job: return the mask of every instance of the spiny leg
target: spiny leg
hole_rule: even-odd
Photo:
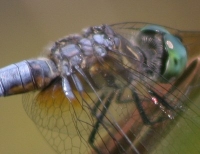
[[[101,153],[98,148],[94,145],[95,137],[98,132],[98,130],[101,123],[102,125],[103,121],[103,120],[107,112],[114,96],[114,92],[112,92],[106,101],[104,105],[103,105],[101,100],[104,100],[105,98],[105,97],[103,94],[100,98],[102,99],[100,100],[98,100],[94,107],[94,109],[92,113],[93,113],[97,120],[93,127],[93,129],[89,137],[88,141],[89,143],[96,152],[100,154]],[[102,105],[103,107],[101,111],[101,114],[100,115],[96,115],[97,109],[99,109],[99,106]]]
[[[133,89],[132,94],[135,99],[135,102],[136,106],[139,111],[141,117],[144,123],[144,124],[148,125],[152,125],[156,123],[161,122],[167,118],[161,117],[160,117],[154,121],[151,121],[148,117],[141,103],[141,101],[137,93],[137,91],[136,93]],[[167,109],[172,110],[173,110],[175,109],[171,106],[169,104],[166,100],[159,96],[155,91],[151,90],[149,90],[149,94],[154,97],[156,97],[157,101],[161,104]]]
[[[173,107],[164,99],[158,95],[155,91],[151,90],[149,92],[152,96],[156,97],[159,102],[165,107],[170,110],[174,110],[174,107]]]

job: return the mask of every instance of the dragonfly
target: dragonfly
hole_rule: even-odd
[[[0,69],[0,96],[7,96],[24,93],[22,96],[22,102],[26,112],[46,140],[55,151],[62,154],[69,153],[82,153],[86,154],[91,153],[104,154],[129,153],[176,153],[180,152],[191,153],[196,153],[200,152],[200,105],[198,94],[200,87],[200,61],[199,57],[200,49],[200,32],[182,31],[168,27],[148,23],[130,22],[108,25],[93,26],[83,30],[82,34],[72,34],[58,40],[46,51],[38,58],[26,60],[10,65]]]

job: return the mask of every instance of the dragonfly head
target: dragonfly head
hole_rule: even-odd
[[[165,82],[177,77],[178,76],[183,72],[186,66],[187,62],[187,53],[186,49],[182,43],[179,38],[178,38],[174,35],[171,34],[163,27],[155,25],[148,25],[141,29],[141,31],[142,33],[159,34],[162,36],[162,40],[163,52],[165,52],[161,55],[165,57],[161,57],[162,61],[160,64],[163,65],[159,68],[163,69],[159,72],[161,72],[163,79],[160,80],[163,82]]]

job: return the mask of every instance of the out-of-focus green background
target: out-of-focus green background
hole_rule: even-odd
[[[200,1],[196,0],[190,1],[186,0],[178,1],[137,1],[108,0],[100,1],[86,0],[82,1],[64,0],[45,0],[41,1],[37,0],[24,0],[12,1],[0,0],[0,67],[26,59],[38,56],[39,54],[50,41],[54,41],[61,37],[71,33],[76,33],[80,32],[82,28],[93,25],[98,25],[104,23],[110,24],[113,23],[129,21],[142,21],[156,23],[184,30],[200,30],[200,22],[199,18],[200,12]],[[26,114],[22,106],[21,99],[21,95],[4,98],[0,98],[0,154],[11,154],[15,153],[26,154],[42,154],[46,153],[51,154],[55,153],[49,146],[40,134],[33,123]]]

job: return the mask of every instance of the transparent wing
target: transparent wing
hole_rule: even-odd
[[[189,32],[181,32],[176,30],[170,29],[172,32],[176,32],[183,40],[192,55],[190,59],[188,68],[182,76],[174,83],[162,84],[149,78],[137,69],[137,65],[134,67],[122,63],[121,59],[131,59],[128,55],[122,54],[126,48],[121,48],[122,51],[116,51],[104,58],[99,60],[95,65],[89,67],[83,71],[84,75],[79,72],[76,73],[84,88],[84,92],[77,92],[74,85],[73,89],[76,99],[67,100],[63,92],[60,78],[57,79],[44,89],[39,92],[25,94],[23,97],[23,104],[26,111],[29,116],[34,122],[45,138],[54,149],[59,153],[147,153],[182,152],[199,152],[200,132],[200,104],[198,100],[199,78],[199,60],[193,60],[197,52],[200,52],[198,42],[200,34]],[[131,42],[137,29],[145,25],[141,23],[124,23],[111,26],[115,29],[114,30]]]
[[[200,39],[200,32],[198,31],[184,31],[178,30],[170,27],[162,26],[164,27],[172,34],[176,35],[176,36],[180,37],[180,38],[185,46],[186,46],[188,51],[189,60],[190,62],[193,58],[197,58],[199,56],[200,52],[200,47],[199,43]],[[134,36],[135,36],[134,34],[143,27],[152,23],[134,22],[126,22],[124,23],[120,23],[111,25],[113,29],[128,40],[130,41],[133,40]]]

